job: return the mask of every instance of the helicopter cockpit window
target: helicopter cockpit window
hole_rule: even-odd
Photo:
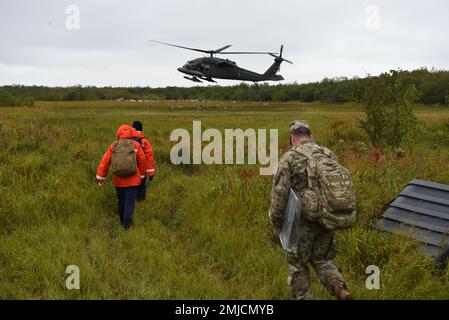
[[[192,61],[188,61],[186,65],[187,66],[192,67],[196,67],[200,64],[199,62],[195,60],[190,60]]]
[[[192,61],[188,61],[184,66],[184,68],[189,69],[190,69],[194,68],[196,64],[194,60],[190,60]]]

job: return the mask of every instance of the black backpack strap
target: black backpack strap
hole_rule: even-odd
[[[143,139],[139,138],[136,137],[131,139],[134,141],[137,141],[143,148],[142,140]]]

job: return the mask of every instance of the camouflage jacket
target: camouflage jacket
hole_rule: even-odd
[[[271,205],[269,215],[271,222],[273,226],[278,228],[282,227],[284,211],[288,198],[289,188],[291,187],[300,198],[305,190],[308,188],[307,161],[307,157],[297,151],[302,145],[297,145],[284,154],[279,163],[277,172],[274,177],[271,195]],[[308,147],[324,149],[336,160],[336,155],[328,149],[311,142],[306,142],[302,144],[308,144]]]

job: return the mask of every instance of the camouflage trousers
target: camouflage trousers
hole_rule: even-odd
[[[291,295],[293,299],[303,300],[312,299],[312,293],[310,287],[310,282],[309,263],[317,274],[320,281],[325,288],[333,295],[333,289],[335,285],[342,284],[346,286],[338,267],[333,264],[330,260],[336,257],[337,245],[334,232],[324,229],[316,223],[302,223],[300,229],[299,244],[297,253],[289,253],[287,258],[288,262],[288,284],[291,290]]]

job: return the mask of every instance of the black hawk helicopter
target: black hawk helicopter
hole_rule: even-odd
[[[152,42],[179,48],[205,53],[209,54],[210,56],[195,59],[187,62],[184,66],[177,69],[179,71],[187,75],[184,78],[194,82],[203,82],[200,80],[217,83],[214,79],[222,79],[246,81],[254,82],[257,87],[257,82],[264,81],[279,81],[284,80],[283,76],[275,74],[279,71],[282,62],[285,61],[292,64],[292,62],[283,58],[282,56],[283,50],[283,45],[281,45],[279,56],[271,52],[222,52],[232,46],[230,45],[225,46],[216,50],[206,50],[186,47],[168,43],[153,40],[149,40]],[[241,68],[233,61],[225,59],[214,57],[215,54],[237,54],[264,54],[274,56],[274,63],[262,74]]]

